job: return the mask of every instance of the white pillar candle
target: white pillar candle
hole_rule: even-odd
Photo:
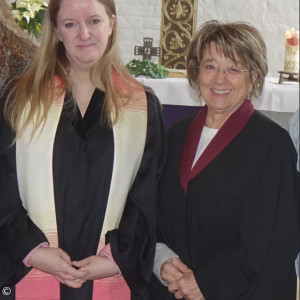
[[[286,30],[285,49],[284,70],[286,72],[300,73],[299,72],[299,31],[297,31],[292,28],[291,30]]]

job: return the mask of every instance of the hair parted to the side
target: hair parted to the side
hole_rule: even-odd
[[[28,34],[20,28],[15,19],[13,15],[11,6],[7,1],[3,0],[0,3],[0,75],[6,78],[15,76],[21,72],[27,65],[36,51],[37,47],[31,40]]]
[[[199,28],[190,45],[187,57],[187,75],[190,86],[199,92],[199,68],[205,50],[210,48],[211,44],[214,43],[217,49],[227,57],[236,62],[237,55],[243,66],[250,71],[250,79],[252,82],[252,72],[256,71],[258,75],[255,81],[250,96],[259,96],[262,92],[265,78],[268,72],[267,57],[267,51],[265,43],[259,31],[252,25],[245,22],[221,23],[215,20],[212,20],[205,23]]]
[[[62,0],[50,0],[48,6],[45,16],[42,33],[40,39],[40,46],[36,56],[29,69],[10,84],[10,90],[5,107],[5,117],[10,123],[12,127],[17,133],[17,138],[23,133],[24,129],[33,118],[36,120],[33,133],[46,118],[48,111],[52,103],[53,98],[60,96],[66,91],[72,92],[69,74],[70,74],[70,64],[66,56],[63,43],[60,41],[56,32],[57,21],[57,17]],[[116,21],[111,23],[112,29],[112,33],[109,38],[107,47],[104,54],[92,68],[90,73],[92,81],[96,87],[105,91],[105,120],[111,127],[118,118],[118,109],[121,105],[117,101],[117,97],[120,96],[125,100],[131,96],[127,93],[121,96],[119,91],[115,89],[112,77],[112,69],[115,69],[123,79],[132,85],[134,81],[121,60],[119,54],[117,42],[118,36]],[[107,14],[110,18],[117,13],[114,0],[95,0],[104,5]],[[30,100],[30,109],[25,123],[21,127],[20,118],[26,106]],[[60,78],[61,83],[58,87],[56,77]]]

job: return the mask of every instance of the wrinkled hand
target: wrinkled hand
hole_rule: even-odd
[[[160,270],[161,276],[161,277],[165,282],[170,283],[175,280],[177,280],[183,276],[185,274],[192,271],[177,257],[173,257],[166,260],[162,265]]]
[[[169,291],[174,294],[175,299],[180,299],[184,298],[186,300],[205,300],[204,296],[203,296],[195,279],[194,275],[192,271],[189,271],[191,272],[185,274],[177,280],[171,282],[168,287]]]
[[[73,266],[74,266],[83,272],[87,272],[87,275],[83,278],[86,280],[92,280],[104,278],[113,276],[118,274],[119,272],[118,268],[117,268],[113,262],[112,262],[106,257],[94,255],[79,261],[73,261]]]
[[[72,262],[69,256],[66,252],[59,248],[55,248],[49,247],[50,248],[41,247],[35,250],[28,261],[29,265],[41,271],[46,273],[51,274],[56,277],[58,281],[72,288],[80,288],[85,281],[88,271],[78,270],[72,266]]]

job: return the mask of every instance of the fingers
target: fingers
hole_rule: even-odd
[[[86,280],[86,278],[89,273],[89,271],[87,270],[77,270],[71,267],[67,272],[57,272],[57,276],[58,276],[64,280],[68,281],[69,280],[73,281],[76,280]]]
[[[81,268],[87,266],[89,264],[89,260],[87,259],[83,259],[79,261],[74,261],[72,262],[73,266],[75,266],[77,268]]]
[[[175,266],[174,261],[175,260],[171,259],[162,264],[161,269],[161,276],[163,280],[167,282],[171,282],[175,280],[178,280],[183,274],[183,272],[181,271]]]
[[[61,282],[66,285],[73,288],[80,288],[85,281],[86,283],[86,277],[88,276],[89,272],[88,270],[82,270],[76,269],[76,267],[70,259],[68,255],[63,255],[61,256],[66,263],[62,265],[62,269],[55,274],[57,274],[56,278]]]
[[[190,270],[179,258],[174,258],[173,263],[174,265],[179,271],[183,273],[187,273],[191,272],[191,268]]]
[[[71,280],[64,280],[59,276],[55,276],[58,281],[63,284],[67,285],[68,287],[75,288],[81,288],[82,286],[86,281],[81,279]]]
[[[174,293],[174,297],[177,299],[182,299],[183,297],[183,295],[181,291],[179,290],[178,290]]]
[[[55,277],[60,283],[65,284],[64,280],[61,278],[59,277],[61,276],[55,276]]]
[[[168,289],[170,293],[174,294],[175,299],[181,299],[183,298],[187,300],[196,299],[200,300],[200,299],[204,300],[204,298],[197,283],[192,270],[187,267],[179,258],[173,258],[168,260],[162,265],[161,270],[161,275],[162,279],[168,283]],[[173,278],[177,276],[177,278]]]
[[[170,293],[174,294],[174,297],[177,299],[182,299],[183,297],[182,291],[181,290],[179,286],[178,285],[178,281],[176,281],[178,280],[174,281],[168,285],[168,289]]]
[[[170,284],[169,282],[168,288],[169,292],[175,294],[178,290],[179,288],[177,280],[174,281],[173,280]]]
[[[86,281],[86,276],[90,273],[87,271],[81,271],[74,269],[76,272],[76,274],[74,273],[71,275],[67,273],[62,272],[58,272],[56,276],[55,276],[59,282],[68,286],[68,287],[75,288],[80,288]]]
[[[182,299],[176,297],[182,297],[187,300],[195,299],[200,300],[204,300],[204,298],[202,294],[194,276],[193,272],[189,272],[181,277],[176,283],[177,283],[178,289],[175,293],[174,295],[176,299]]]
[[[70,275],[78,278],[82,278],[86,277],[89,273],[89,271],[88,270],[84,270],[80,269],[80,270],[73,267],[68,268],[71,270],[67,273]]]
[[[83,281],[82,280],[78,281],[65,281],[65,285],[69,286],[68,287],[77,289],[82,287],[82,285],[87,281]]]
[[[71,265],[72,262],[71,261],[70,257],[66,252],[59,248],[58,247],[59,255],[67,264]]]

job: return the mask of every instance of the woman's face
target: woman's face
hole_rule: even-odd
[[[115,20],[115,16],[108,16],[104,6],[96,0],[62,0],[60,8],[57,17],[57,33],[66,50],[66,55],[68,58],[73,69],[90,69],[103,55],[106,49],[109,37],[112,33],[112,27]]]
[[[203,57],[200,64],[199,75],[199,89],[202,97],[211,112],[220,113],[231,113],[238,109],[245,99],[252,88],[249,71],[243,66],[240,63],[236,65],[231,59],[227,58],[220,52],[218,52],[214,43],[212,43],[209,48],[207,47],[203,54]],[[253,80],[256,80],[256,75],[252,73]],[[236,61],[239,62],[239,58],[236,54]],[[221,68],[213,71],[214,67]]]

